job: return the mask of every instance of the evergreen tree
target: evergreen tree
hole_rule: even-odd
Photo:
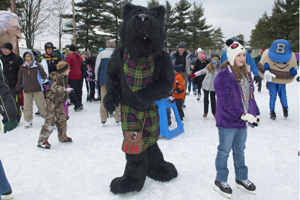
[[[11,1],[9,0],[1,0],[0,6],[0,10],[8,10],[11,6]]]
[[[168,39],[168,41],[171,47],[177,47],[180,42],[187,42],[189,37],[188,31],[188,27],[187,22],[189,15],[189,10],[191,6],[191,4],[186,0],[180,0],[179,2],[175,4],[174,23],[172,19],[172,25],[169,30]]]
[[[271,45],[272,41],[273,40],[269,38],[270,36],[273,38],[270,33],[271,27],[269,17],[266,12],[262,15],[262,16],[257,22],[254,29],[251,32],[249,44],[251,48],[254,48],[261,49],[265,47],[269,47]]]
[[[172,27],[175,20],[175,19],[174,15],[175,11],[171,4],[170,4],[168,0],[166,2],[165,9],[166,7],[165,22],[164,24],[165,30],[167,37],[165,44],[165,48],[169,49],[172,48],[170,41],[172,37]],[[174,46],[173,47],[174,49]]]
[[[211,25],[207,25],[206,22],[206,18],[203,18],[204,14],[204,9],[201,4],[194,2],[192,8],[189,13],[189,18],[188,16],[189,22],[187,23],[187,27],[188,33],[186,38],[187,48],[198,49],[196,48],[201,47],[202,49],[206,49],[212,45],[213,43],[211,36],[212,32]]]
[[[147,2],[148,6],[146,7],[151,8],[159,5],[159,1],[157,0],[150,0],[148,1]]]
[[[211,49],[222,50],[224,47],[225,41],[222,39],[226,38],[223,36],[223,31],[222,33],[221,27],[217,27],[219,28],[213,30],[212,34],[212,38],[213,46],[212,45]]]

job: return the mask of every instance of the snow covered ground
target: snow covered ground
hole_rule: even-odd
[[[50,150],[42,149],[36,147],[40,130],[44,121],[41,117],[34,117],[33,126],[28,129],[24,128],[25,123],[23,119],[18,127],[13,131],[6,134],[0,133],[0,157],[13,190],[13,194],[16,200],[79,200],[83,199],[90,200],[112,200],[116,199],[145,200],[179,200],[186,199],[197,200],[201,199],[210,200],[227,199],[213,190],[215,175],[215,160],[218,142],[218,134],[213,116],[210,112],[207,118],[203,119],[203,98],[199,103],[194,95],[190,94],[186,100],[186,104],[184,124],[185,132],[172,140],[160,139],[158,143],[167,161],[174,163],[178,171],[178,177],[167,183],[161,183],[147,178],[143,189],[139,192],[130,193],[123,195],[115,195],[110,192],[109,186],[112,179],[123,174],[125,163],[125,156],[121,150],[122,136],[121,127],[116,124],[113,118],[109,118],[104,127],[100,121],[100,103],[88,103],[84,101],[84,110],[75,113],[71,105],[69,109],[70,117],[67,134],[75,141],[68,144],[59,142],[57,138],[57,130],[53,132],[49,140],[52,145]],[[236,188],[234,178],[234,170],[231,154],[228,163],[230,172],[228,181],[233,190],[231,199],[290,200],[299,200],[299,158],[297,154],[299,149],[299,83],[295,81],[287,85],[287,89],[289,108],[289,117],[284,119],[280,103],[277,98],[276,107],[277,119],[274,121],[269,118],[269,95],[264,82],[261,94],[255,91],[255,97],[261,112],[261,126],[253,129],[249,127],[246,154],[246,163],[249,169],[249,179],[257,185],[257,194],[253,195]],[[172,128],[176,128],[174,115]],[[85,86],[83,99],[86,98]]]

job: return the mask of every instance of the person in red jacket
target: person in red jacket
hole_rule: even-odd
[[[176,105],[181,119],[181,121],[183,121],[184,113],[182,107],[183,102],[185,95],[185,86],[184,84],[185,82],[183,78],[180,74],[181,69],[179,65],[174,65],[175,75],[175,79],[173,87],[173,95],[176,101]]]
[[[70,87],[74,89],[69,95],[71,102],[72,103],[73,103],[75,107],[74,108],[75,112],[83,109],[82,100],[82,89],[83,79],[82,75],[81,68],[83,61],[81,57],[76,51],[76,46],[72,45],[69,47],[70,55],[66,58],[66,62],[70,65],[70,72],[68,78],[68,83]]]

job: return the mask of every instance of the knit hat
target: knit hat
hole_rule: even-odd
[[[178,48],[185,48],[185,43],[184,42],[180,42],[178,46]]]
[[[198,48],[197,51],[197,53],[202,52],[204,51],[200,48]]]
[[[99,51],[103,51],[103,50],[102,46],[100,49],[99,47]]]
[[[181,71],[181,67],[178,65],[174,65],[174,69],[177,73]]]
[[[61,61],[57,64],[57,71],[61,74],[70,68],[69,64],[67,62]]]
[[[69,48],[69,50],[74,52],[75,50],[76,52],[76,46],[72,44],[71,44]]]
[[[65,53],[69,53],[69,50],[67,49],[64,50]]]
[[[10,49],[8,50],[12,51],[12,47],[13,48],[11,43],[10,42],[6,42],[3,46],[3,48]]]
[[[240,53],[245,52],[245,48],[238,42],[234,42],[231,40],[233,43],[231,45],[227,45],[228,47],[226,52],[227,56],[227,59],[232,67],[234,64],[235,57]],[[230,43],[230,39],[226,41],[226,44],[229,44]]]
[[[88,58],[87,60],[87,64],[92,64],[93,62],[92,58]]]

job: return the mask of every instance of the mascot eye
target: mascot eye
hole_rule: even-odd
[[[231,45],[231,49],[235,49],[240,45],[238,43],[234,43],[236,44]]]

